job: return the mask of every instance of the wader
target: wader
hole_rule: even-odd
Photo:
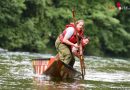
[[[64,62],[64,63],[69,65],[73,67],[75,61],[74,56],[71,51],[70,48],[71,47],[63,43],[61,43],[61,42],[59,38],[60,37],[58,37],[55,43],[56,48],[58,52],[60,60]]]

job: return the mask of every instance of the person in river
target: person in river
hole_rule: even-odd
[[[67,25],[66,26],[65,30],[59,35],[55,43],[55,46],[58,52],[58,54],[57,54],[60,60],[69,65],[73,67],[75,61],[74,57],[74,53],[73,55],[71,48],[72,46],[76,48],[78,48],[80,47],[76,44],[78,40],[77,41],[76,35],[76,33],[79,39],[80,40],[84,38],[84,28],[83,30],[84,25],[84,21],[83,20],[79,20],[76,22],[76,26],[74,26],[74,23],[71,23]]]
[[[86,46],[89,42],[89,37],[85,38],[83,38],[80,43],[80,44],[82,48],[83,49],[85,48],[85,44]],[[79,57],[80,53],[79,49],[73,46],[71,48],[72,52],[75,56],[79,58],[80,56]],[[77,42],[76,45],[78,45]],[[82,51],[83,54],[83,50]]]

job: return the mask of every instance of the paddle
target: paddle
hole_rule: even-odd
[[[83,48],[81,42],[80,44],[80,49],[79,47],[80,55],[80,60],[82,71],[82,76],[84,80],[85,70],[85,65],[84,61]]]
[[[85,65],[83,55],[83,50],[81,49],[83,49],[81,44],[79,40],[79,38],[77,34],[78,33],[77,30],[76,30],[76,34],[77,42],[78,46],[80,46],[79,50],[80,52],[80,58],[79,56],[80,61],[80,65],[81,69],[82,79],[84,79],[85,71]],[[76,24],[75,15],[75,11],[73,7],[72,12],[73,16],[74,28],[76,29]]]

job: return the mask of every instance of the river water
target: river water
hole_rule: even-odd
[[[42,54],[23,52],[2,52],[4,53],[0,53],[0,90],[130,90],[130,60],[126,59],[107,58],[91,56],[86,56],[85,59],[86,67],[86,71],[85,80],[76,79],[72,80],[64,80],[60,81],[56,80],[52,80],[46,79],[49,77],[41,76],[36,76],[33,72],[32,64],[31,60],[35,58],[43,58],[53,56],[49,54]],[[78,60],[77,60],[74,66],[75,69],[80,71],[80,64]]]

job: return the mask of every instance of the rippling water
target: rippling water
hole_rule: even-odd
[[[106,58],[90,56],[86,56],[85,59],[86,67],[86,71],[85,80],[65,80],[61,81],[55,80],[49,80],[48,77],[44,76],[38,76],[33,73],[32,63],[31,60],[35,58],[40,58],[49,57],[52,55],[46,54],[29,53],[25,52],[3,52],[5,53],[0,53],[0,90],[44,90],[130,90],[130,60],[116,59],[110,58]],[[80,71],[80,64],[78,60],[77,60],[75,64],[74,68]]]

